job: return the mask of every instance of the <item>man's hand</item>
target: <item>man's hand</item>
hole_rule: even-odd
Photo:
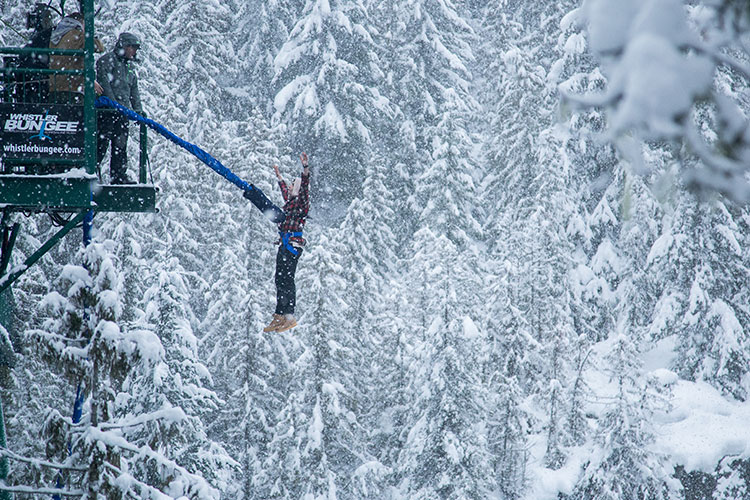
[[[280,168],[276,165],[273,165],[273,166],[275,173],[276,176],[279,181],[283,180],[282,179],[279,169]]]
[[[302,165],[305,169],[308,168],[308,157],[306,153],[304,152],[303,152],[300,154],[300,158]]]
[[[94,84],[95,93],[100,96],[104,94],[104,91],[100,84],[95,79]]]

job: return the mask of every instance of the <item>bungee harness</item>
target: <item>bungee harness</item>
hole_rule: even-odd
[[[289,241],[291,237],[302,237],[304,232],[279,232],[281,239],[282,243],[287,250],[295,256],[299,255],[299,251],[291,245],[290,241]]]

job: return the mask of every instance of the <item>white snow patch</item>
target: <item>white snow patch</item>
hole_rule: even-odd
[[[314,408],[313,409],[313,413],[310,425],[307,432],[309,440],[306,449],[306,451],[318,449],[321,445],[322,441],[323,426],[324,427],[319,397],[318,397]]]
[[[324,128],[333,132],[337,133],[342,140],[346,141],[347,137],[346,127],[342,117],[332,102],[328,102],[325,107],[325,110],[322,116],[315,122],[315,129],[318,130]]]
[[[619,0],[592,0],[583,5],[589,22],[590,42],[593,50],[600,53],[609,53],[622,49],[628,41],[629,30],[643,3],[642,0],[623,1]]]
[[[622,100],[611,121],[612,131],[619,132],[634,126],[644,126],[658,137],[669,137],[679,132],[680,126],[675,121],[689,110],[695,97],[702,95],[709,90],[713,79],[714,66],[708,58],[698,56],[688,57],[678,51],[675,45],[663,37],[648,33],[638,36],[630,42],[618,67],[613,71],[609,91],[611,95],[622,95]]]
[[[474,322],[469,316],[463,316],[463,334],[465,338],[470,340],[480,338],[481,336],[479,329]]]
[[[655,451],[666,454],[674,465],[682,465],[689,471],[700,470],[711,474],[724,456],[750,457],[750,428],[747,424],[750,419],[750,402],[741,402],[728,400],[715,388],[704,382],[677,381],[673,389],[672,410],[660,416],[663,423],[657,427],[656,434]]]
[[[530,473],[534,479],[532,484],[525,496],[528,500],[558,500],[560,493],[567,494],[571,494],[579,478],[583,466],[591,457],[591,450],[587,448],[581,447],[569,450],[571,454],[565,464],[559,470],[554,470],[541,466],[541,463],[531,464],[530,469]]]
[[[651,248],[647,257],[647,264],[652,264],[654,260],[665,256],[669,251],[674,242],[674,238],[671,234],[665,233],[657,238],[657,239],[653,244]]]
[[[296,78],[283,87],[276,95],[274,98],[274,106],[277,112],[283,112],[291,98],[295,95],[300,93],[302,88],[308,86],[311,82],[310,76],[301,76]]]
[[[674,384],[678,382],[679,378],[677,374],[665,368],[660,368],[655,370],[650,373],[650,376],[656,380],[659,385],[664,386],[669,386]]]
[[[643,362],[643,368],[646,373],[654,372],[660,369],[668,369],[673,363],[673,361],[676,356],[674,351],[676,344],[676,336],[674,335],[657,341],[653,348],[642,355],[641,358]]]

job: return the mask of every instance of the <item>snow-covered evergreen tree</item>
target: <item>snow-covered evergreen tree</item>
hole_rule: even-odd
[[[746,330],[746,311],[736,300],[745,280],[736,278],[745,275],[744,257],[740,249],[740,243],[744,238],[731,212],[721,200],[699,205],[692,197],[683,196],[671,219],[666,219],[664,232],[654,244],[648,257],[652,278],[663,286],[653,317],[651,331],[658,335],[666,330],[678,332],[678,358],[675,363],[682,376],[691,379],[705,379],[736,398],[745,400],[748,389],[745,381],[748,338]]]
[[[132,385],[128,374],[134,378],[156,366],[164,352],[158,339],[152,331],[130,328],[120,323],[122,280],[113,251],[116,244],[111,240],[90,245],[80,254],[85,266],[67,265],[62,274],[61,289],[65,294],[54,292],[47,296],[44,303],[52,315],[39,329],[30,332],[44,358],[54,363],[55,369],[88,394],[81,426],[69,428],[58,411],[53,413],[45,425],[53,458],[62,462],[71,453],[71,464],[85,464],[86,468],[80,483],[90,498],[126,498],[128,494],[144,497],[170,492],[178,496],[192,490],[201,498],[216,498],[217,491],[204,480],[173,461],[170,452],[163,448],[165,434],[151,434],[146,429],[152,425],[158,429],[172,429],[187,418],[182,409],[162,406],[149,409],[138,404],[130,406],[138,392]],[[145,470],[155,471],[150,477]],[[144,433],[150,436],[141,441]]]
[[[378,83],[384,76],[380,68],[378,53],[367,11],[361,0],[308,0],[274,62],[275,72],[274,86],[276,93],[274,99],[275,119],[287,125],[290,144],[297,148],[306,150],[318,163],[312,166],[316,176],[329,178],[312,197],[335,216],[360,191],[380,126],[391,115],[391,104],[378,88]]]
[[[478,355],[486,344],[486,339],[479,333],[470,316],[479,310],[463,309],[466,295],[472,291],[471,279],[458,279],[458,271],[463,265],[457,246],[445,236],[437,236],[426,227],[414,236],[413,246],[415,253],[411,266],[411,276],[424,279],[427,294],[420,301],[421,313],[430,321],[426,324],[413,324],[413,330],[425,330],[418,336],[412,335],[409,341],[418,352],[411,373],[410,397],[414,399],[406,420],[408,432],[394,474],[400,493],[410,498],[452,497],[481,498],[494,489],[484,420],[486,395],[485,381],[471,366],[479,362]]]
[[[340,252],[340,244],[320,233],[316,238],[316,245],[309,255],[302,253],[306,268],[316,272],[308,274],[301,267],[297,307],[302,311],[298,315],[302,323],[310,323],[305,327],[298,327],[294,332],[303,332],[292,371],[289,375],[286,399],[276,420],[271,441],[268,446],[268,458],[265,467],[268,479],[264,489],[266,498],[298,498],[308,496],[312,498],[348,496],[360,487],[359,482],[348,481],[362,465],[374,462],[368,452],[357,406],[358,391],[354,381],[363,371],[351,354],[354,343],[351,336],[356,334],[345,320],[349,305],[339,294],[331,294],[331,290],[343,290],[342,269],[332,258],[333,252]]]
[[[530,326],[523,313],[511,300],[512,294],[509,278],[515,278],[511,261],[506,261],[505,266],[492,272],[488,287],[493,299],[488,310],[487,330],[491,347],[488,358],[485,362],[486,383],[490,392],[487,427],[489,447],[498,489],[508,499],[519,499],[526,486],[528,478],[525,473],[528,459],[527,439],[530,416],[522,403],[526,396],[527,383],[534,379],[531,374],[538,370],[540,345],[531,334]]]
[[[597,430],[597,443],[600,447],[588,463],[572,497],[576,499],[675,499],[676,487],[663,458],[648,450],[648,444],[653,441],[653,431],[650,423],[655,404],[654,396],[647,387],[638,381],[640,365],[634,343],[622,333],[613,339],[611,350],[606,359],[612,376],[616,384],[616,393],[611,404],[602,417]]]
[[[272,116],[274,112],[273,105],[274,92],[272,83],[275,75],[274,61],[280,49],[288,39],[290,32],[305,5],[300,2],[282,0],[260,1],[240,2],[234,22],[238,26],[232,31],[237,33],[236,63],[240,74],[230,93],[242,101],[245,95],[264,111],[264,116]]]
[[[450,321],[451,308],[447,303],[444,315],[435,319],[428,332],[435,345],[422,368],[427,372],[421,376],[427,383],[423,393],[419,395],[411,416],[413,422],[400,456],[397,474],[400,480],[399,488],[407,498],[485,498],[496,488],[491,471],[486,429],[484,421],[486,393],[478,374],[469,368],[473,356],[465,351],[484,340],[460,338],[479,334],[473,325],[458,318]],[[441,291],[450,294],[450,289]]]
[[[385,451],[380,459],[388,462],[398,452],[391,449],[383,450],[381,440],[398,441],[401,429],[390,425],[383,429],[379,428],[382,423],[393,419],[400,420],[404,407],[403,362],[404,347],[401,337],[402,333],[396,313],[403,305],[399,303],[402,291],[398,276],[400,264],[396,251],[399,245],[393,230],[396,225],[393,206],[397,200],[384,184],[386,176],[382,166],[375,164],[369,173],[358,198],[350,204],[347,214],[338,231],[342,235],[344,276],[347,284],[348,308],[343,316],[357,334],[353,336],[351,353],[361,368],[359,376],[352,380],[352,385],[357,388],[359,406],[372,436],[377,436],[371,452],[376,456]]]

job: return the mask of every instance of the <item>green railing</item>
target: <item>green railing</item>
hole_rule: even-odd
[[[14,47],[0,47],[0,58],[2,62],[0,69],[0,102],[5,103],[34,104],[63,104],[83,107],[84,130],[96,130],[96,115],[93,109],[93,81],[94,77],[93,60],[93,49],[89,58],[86,50],[72,50]],[[36,160],[25,158],[5,158],[0,165],[0,174],[58,174],[73,168],[84,168],[88,174],[97,174],[96,155],[96,134],[85,134],[85,157],[78,159],[67,159],[63,158]],[[48,57],[52,55],[83,57],[85,69],[56,70],[45,68],[19,67],[22,56],[37,57]],[[49,87],[50,78],[84,76],[84,93],[68,92],[50,94]],[[138,181],[142,184],[147,183],[148,143],[147,127],[141,123],[139,137],[140,148]],[[99,110],[98,113],[112,113],[112,110]]]

